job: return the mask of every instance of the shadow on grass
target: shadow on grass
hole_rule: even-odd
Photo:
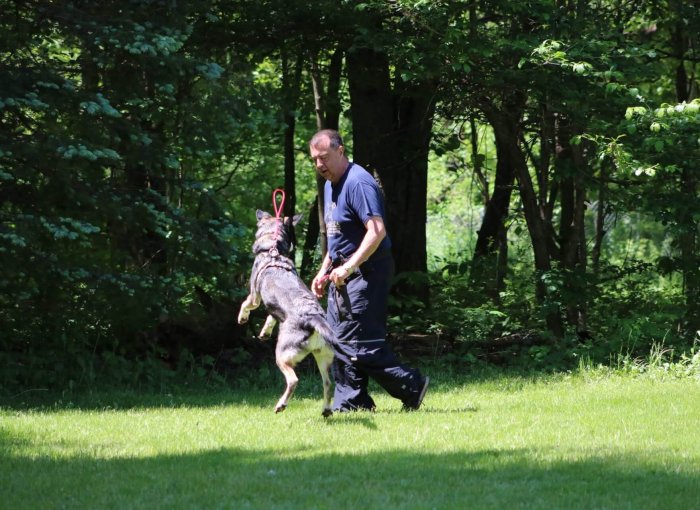
[[[275,369],[267,379],[254,381],[250,384],[240,381],[229,385],[225,384],[192,386],[182,385],[161,390],[112,387],[105,389],[71,391],[52,388],[31,388],[8,394],[0,394],[0,409],[23,411],[27,410],[56,411],[70,409],[85,410],[194,407],[199,408],[241,404],[272,408],[284,389],[284,377]],[[505,391],[511,391],[537,379],[537,376],[524,376],[493,371],[466,373],[441,372],[438,367],[418,367],[431,376],[431,392],[474,384],[492,383]],[[322,395],[321,379],[316,368],[307,363],[308,357],[297,370],[300,380],[294,398],[317,398],[320,406]],[[449,412],[474,412],[473,408],[450,410],[423,408],[422,412],[444,413]],[[370,392],[374,395],[386,394],[374,381],[370,381]],[[389,410],[380,412],[394,412]]]
[[[120,391],[75,394],[71,396],[46,394],[41,398],[28,399],[14,398],[0,399],[0,409],[19,411],[33,410],[43,412],[57,412],[65,410],[79,410],[83,411],[102,410],[150,409],[159,408],[200,408],[244,405],[268,409],[272,412],[282,390],[276,388],[264,390],[255,389],[251,390],[233,389],[226,391],[220,389],[207,392],[203,390],[162,393]],[[477,407],[469,405],[451,408],[437,408],[424,404],[418,412],[433,414],[457,414],[477,412]],[[307,386],[298,389],[290,402],[291,407],[295,407],[295,401],[303,399],[317,400],[320,410],[322,399],[321,389]],[[381,407],[375,412],[383,414],[405,413],[400,408],[398,399],[391,408]],[[375,387],[372,395],[381,395],[383,390]],[[360,416],[365,413],[347,413]]]
[[[218,388],[214,389],[182,388],[161,392],[130,390],[89,391],[76,393],[61,392],[27,393],[11,395],[0,399],[0,409],[21,411],[33,409],[45,412],[67,410],[101,410],[196,407],[201,408],[241,404],[245,404],[262,407],[274,405],[274,399],[280,397],[272,390],[251,390]]]
[[[289,452],[221,449],[202,453],[138,458],[84,458],[60,459],[22,454],[30,446],[21,439],[0,433],[0,476],[4,508],[303,508],[488,508],[567,509],[614,508],[647,509],[698,508],[697,489],[700,484],[698,471],[682,473],[679,469],[632,456],[603,455],[578,462],[557,461],[554,454],[546,461],[525,450],[484,451],[465,453],[425,454],[408,450],[337,456],[325,453],[321,449]]]

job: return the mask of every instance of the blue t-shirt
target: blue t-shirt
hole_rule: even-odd
[[[351,163],[343,176],[337,184],[326,181],[324,191],[324,217],[327,230],[329,255],[334,262],[341,260],[341,254],[346,258],[350,257],[359,247],[366,232],[365,224],[372,217],[380,217],[384,220],[385,213],[382,193],[377,183],[371,174],[359,165]],[[377,251],[385,250],[391,248],[391,242],[388,234],[378,246]]]

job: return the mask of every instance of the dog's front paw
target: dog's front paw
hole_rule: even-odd
[[[276,324],[276,321],[272,315],[268,315],[264,324],[258,336],[259,340],[266,340],[270,338],[273,330]]]
[[[275,408],[275,412],[276,414],[282,412],[287,408],[286,404],[278,404]]]
[[[247,311],[241,310],[238,316],[238,323],[240,324],[244,324],[248,321],[249,317],[249,312]]]

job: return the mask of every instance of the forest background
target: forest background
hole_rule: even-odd
[[[698,165],[700,158],[700,107],[697,74],[700,57],[700,10],[694,2],[641,0],[579,1],[390,0],[386,1],[191,0],[71,1],[0,0],[0,379],[4,393],[27,387],[81,388],[99,384],[162,385],[183,377],[231,380],[269,369],[271,348],[254,340],[255,330],[236,325],[237,308],[246,294],[256,209],[272,210],[271,190],[286,190],[285,214],[304,213],[295,256],[301,274],[308,283],[324,248],[324,228],[318,214],[317,180],[306,143],[318,127],[340,128],[352,158],[373,172],[384,188],[397,268],[389,325],[397,349],[461,367],[485,363],[561,369],[584,363],[609,363],[663,351],[676,360],[695,355],[700,337],[700,291]]]

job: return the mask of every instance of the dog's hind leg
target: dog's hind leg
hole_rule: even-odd
[[[299,331],[292,322],[288,321],[280,322],[280,327],[278,332],[275,356],[277,365],[285,378],[286,384],[286,388],[275,407],[275,412],[278,413],[284,411],[298,383],[298,378],[294,370],[295,365],[304,358],[307,354],[304,350],[300,350],[300,343],[304,340],[304,335],[303,331]]]
[[[328,417],[332,415],[331,404],[331,390],[330,369],[334,356],[332,350],[326,347],[323,348],[312,352],[312,353],[316,361],[323,383],[323,404],[322,413],[323,417]]]
[[[290,362],[293,360],[283,360],[278,357],[277,364],[284,376],[286,381],[286,388],[275,407],[275,414],[285,410],[290,399],[298,383],[298,378],[294,370],[294,366]]]

